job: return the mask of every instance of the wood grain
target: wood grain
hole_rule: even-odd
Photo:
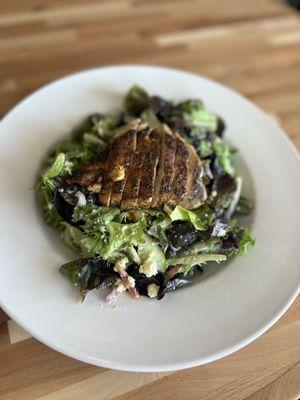
[[[299,383],[300,371],[300,363],[298,363],[281,376],[276,380],[262,389],[258,392],[253,395],[249,396],[246,400],[261,400],[268,399],[287,400],[300,399],[300,387]]]
[[[52,80],[81,69],[111,64],[130,63],[149,63],[181,68],[213,78],[241,92],[265,110],[287,133],[300,150],[300,15],[279,0],[113,0],[25,0],[0,0],[0,115],[4,115],[12,106],[38,87]],[[7,324],[7,316],[0,311],[0,400],[58,400],[87,398],[92,399],[158,399],[251,400],[296,400],[300,395],[300,298],[270,331],[253,343],[236,353],[219,361],[189,370],[159,374],[143,374],[112,371],[84,364],[60,354],[31,338],[12,321]]]

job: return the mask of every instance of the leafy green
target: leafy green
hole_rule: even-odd
[[[62,265],[60,268],[60,272],[68,278],[68,280],[76,286],[86,286],[88,280],[90,275],[90,269],[88,264],[85,259],[81,259],[73,261],[72,261]]]
[[[50,166],[42,173],[40,181],[37,186],[37,198],[43,213],[45,219],[48,224],[53,226],[60,230],[64,229],[62,225],[63,220],[56,210],[54,203],[54,197],[56,189],[56,185],[54,179],[59,176],[63,176],[69,173],[68,167],[66,165],[66,159],[64,153],[59,153],[55,158]]]
[[[83,249],[88,253],[102,254],[104,246],[108,243],[108,237],[109,233],[107,227],[110,222],[121,215],[121,210],[116,208],[106,207],[100,207],[93,205],[87,205],[75,208],[72,221],[75,223],[81,223],[80,227],[84,234],[77,246]]]
[[[228,221],[229,221],[233,214],[235,210],[239,200],[242,188],[242,178],[238,176],[238,177],[235,178],[235,182],[236,186],[234,191],[230,192],[226,192],[219,197],[217,197],[215,205],[216,209],[224,209],[223,217]]]
[[[191,115],[198,112],[198,111],[203,109],[204,106],[202,101],[197,99],[190,99],[181,102],[177,104],[176,108],[182,112]]]
[[[167,266],[165,257],[164,252],[163,252],[161,247],[156,243],[146,234],[144,237],[143,242],[140,243],[138,247],[138,254],[140,259],[140,263],[143,264],[145,261],[150,259],[151,261],[155,262],[160,272],[165,272]]]
[[[80,229],[74,226],[67,223],[63,223],[64,227],[64,228],[62,232],[62,238],[67,245],[75,250],[80,252],[83,256],[90,256],[94,255],[94,253],[89,247],[85,247],[84,244],[85,235],[84,234]]]
[[[118,114],[103,114],[90,117],[78,128],[70,136],[59,141],[53,146],[46,161],[48,165],[53,163],[56,158],[60,153],[64,153],[65,157],[65,168],[69,174],[76,172],[86,165],[90,163],[98,153],[106,147],[106,140],[112,136],[119,123],[120,118]]]
[[[126,224],[122,224],[115,222],[111,222],[107,227],[109,234],[109,239],[107,245],[104,246],[101,253],[102,257],[107,259],[111,257],[115,251],[120,251],[131,245],[139,245],[145,241],[145,232],[144,234],[145,222],[141,220],[135,223]]]
[[[73,132],[72,136],[73,140],[82,141],[82,137],[87,133],[95,136],[96,137],[101,138],[105,140],[110,138],[114,133],[120,122],[120,113],[103,113],[101,114],[95,114],[89,117]]]
[[[206,110],[202,102],[197,100],[187,100],[187,101],[180,103],[176,107],[178,111],[176,115],[176,119],[185,122],[192,128],[194,127],[207,130],[207,131],[214,132],[216,131],[217,127],[218,120],[216,115],[210,111]],[[197,132],[197,130],[192,129],[192,132]]]
[[[198,150],[200,157],[201,158],[205,158],[209,156],[214,153],[213,152],[212,144],[210,141],[206,140],[201,140],[199,146],[197,150]]]
[[[128,213],[116,207],[101,207],[93,205],[84,205],[86,206],[77,207],[74,212],[73,219],[74,223],[81,223],[80,227],[85,236],[80,237],[80,242],[77,247],[82,248],[88,253],[95,253],[106,259],[113,257],[115,252],[125,251],[134,256],[135,260],[137,259],[132,247],[145,243],[147,236],[144,231],[149,223],[147,216],[152,214],[159,215],[161,212],[153,210],[145,210],[145,214],[140,210],[136,210],[137,214],[139,211],[141,215],[137,222],[133,223],[129,222],[130,218]]]
[[[82,168],[93,160],[96,154],[107,145],[98,137],[90,133],[86,133],[79,139],[74,139],[73,137],[61,140],[54,146],[48,158],[47,162],[50,163],[54,160],[61,151],[65,154],[65,164],[68,168],[68,172],[71,173],[75,172]]]
[[[63,220],[58,213],[53,203],[54,195],[51,186],[47,185],[47,186],[41,181],[37,187],[37,199],[44,216],[46,223],[54,227],[59,230],[63,230]]]
[[[220,164],[224,170],[226,172],[231,176],[235,175],[235,169],[232,164],[232,150],[228,144],[221,140],[222,139],[218,137],[214,139],[213,145],[213,149],[217,156]]]
[[[99,137],[94,135],[94,134],[86,132],[83,136],[83,141],[87,143],[85,144],[89,144],[94,147],[95,147],[95,145],[100,147],[102,148],[106,147],[106,144],[104,140],[103,140]]]
[[[221,246],[220,239],[216,237],[217,238],[211,238],[207,240],[203,240],[195,243],[185,249],[180,251],[177,256],[185,256],[192,255],[200,253],[213,253],[220,252],[221,250]]]
[[[42,174],[42,178],[45,184],[45,180],[51,179],[57,176],[62,174],[65,164],[65,154],[63,153],[59,153],[51,166]]]
[[[172,221],[187,221],[191,223],[197,230],[204,231],[208,229],[214,219],[214,214],[206,204],[197,210],[188,210],[180,206],[177,206],[172,210],[167,209],[170,217]]]
[[[250,200],[242,196],[240,196],[239,200],[236,207],[235,212],[238,214],[247,215],[251,213],[252,209],[252,205]]]
[[[59,153],[56,157],[52,164],[42,175],[42,181],[44,185],[48,187],[51,191],[54,191],[56,187],[54,183],[53,182],[53,178],[57,177],[57,176],[61,175],[64,170],[65,166],[65,154],[63,153]]]
[[[160,128],[162,124],[161,123],[152,109],[148,108],[141,113],[140,118],[145,122],[151,127],[154,129]]]
[[[190,114],[185,114],[184,118],[186,122],[192,125],[193,126],[201,128],[206,129],[213,132],[217,129],[217,120],[216,116],[212,113],[203,108],[196,111],[196,110]]]
[[[87,291],[95,288],[104,287],[108,287],[116,280],[117,276],[116,272],[113,269],[113,265],[104,260],[100,258],[82,258],[70,262],[65,264],[60,267],[60,272],[72,283],[76,286],[79,286],[83,295],[85,295]]]
[[[126,217],[127,213],[123,212],[120,208],[114,207],[96,206],[98,205],[87,204],[87,205],[76,208],[74,212],[73,218],[73,222],[84,221],[85,225],[84,226],[85,230],[88,232],[92,231],[102,225],[106,225],[112,221],[116,221],[116,220],[120,222]]]
[[[249,230],[250,229],[244,228],[242,230],[242,234],[238,244],[239,248],[239,254],[243,255],[247,254],[247,253],[249,246],[253,246],[255,244],[255,240],[253,239]]]
[[[118,125],[119,120],[119,116],[116,114],[109,113],[105,114],[102,114],[100,118],[98,119],[92,120],[92,126],[91,133],[95,133],[101,138],[106,140],[113,136],[114,133]]]
[[[138,253],[134,245],[131,244],[125,248],[124,251],[127,254],[128,258],[138,265],[142,264]]]
[[[170,258],[166,260],[168,266],[175,265],[182,265],[182,268],[178,271],[185,273],[185,274],[190,271],[190,269],[196,265],[200,265],[210,261],[214,261],[218,262],[226,260],[226,256],[223,254],[195,254],[197,255],[193,255],[178,257]]]
[[[134,85],[128,92],[125,98],[124,103],[125,108],[127,112],[132,115],[137,116],[148,107],[149,103],[149,97],[147,93],[144,89],[137,85]]]

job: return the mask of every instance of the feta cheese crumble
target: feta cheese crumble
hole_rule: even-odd
[[[152,298],[157,297],[159,290],[159,286],[153,283],[154,284],[149,284],[147,287],[147,293],[150,298]]]
[[[143,273],[147,276],[145,277],[150,277],[157,274],[158,270],[158,266],[156,262],[150,257],[148,257],[140,267],[139,270],[140,273]]]

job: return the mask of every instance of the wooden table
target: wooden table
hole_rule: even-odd
[[[136,63],[159,64],[177,67],[206,75],[226,84],[241,92],[269,113],[285,130],[294,143],[300,148],[300,15],[278,0],[150,0],[113,0],[109,1],[75,0],[0,0],[0,113],[4,114],[23,97],[41,85],[61,76],[81,69],[116,63]],[[226,358],[198,368],[172,373],[130,373],[108,370],[87,365],[59,354],[30,337],[4,315],[0,315],[0,400],[15,400],[120,399],[183,399],[228,400],[297,399],[300,395],[300,299],[298,299],[284,317],[269,331],[249,346]]]

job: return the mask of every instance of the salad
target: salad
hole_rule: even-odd
[[[252,207],[248,199],[242,196],[242,180],[235,168],[233,161],[236,150],[224,141],[225,124],[221,118],[208,110],[200,100],[187,100],[176,104],[160,97],[150,95],[139,86],[133,86],[124,98],[124,109],[118,112],[92,114],[66,138],[55,144],[46,155],[37,188],[38,200],[46,222],[58,230],[64,242],[78,252],[78,258],[60,266],[60,272],[73,284],[79,287],[83,297],[91,290],[107,288],[112,289],[106,299],[107,303],[114,303],[118,294],[126,291],[136,299],[140,296],[161,299],[169,292],[189,284],[208,262],[222,262],[231,257],[245,254],[254,241],[249,230],[239,225],[236,216],[251,213]]]

